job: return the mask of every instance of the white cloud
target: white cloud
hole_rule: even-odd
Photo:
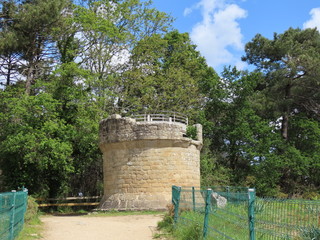
[[[311,8],[310,15],[311,15],[311,19],[304,23],[303,26],[304,29],[309,28],[313,28],[317,27],[318,30],[320,30],[320,8],[313,8],[312,10]]]
[[[191,13],[193,9],[191,8],[185,8],[184,11],[183,15],[186,16],[190,14]]]
[[[238,70],[241,70],[248,69],[248,64],[240,59],[236,61],[234,65],[235,65]]]
[[[243,52],[244,47],[243,38],[239,24],[236,20],[247,17],[247,12],[235,4],[228,4],[223,0],[201,0],[198,4],[191,7],[192,8],[185,9],[185,14],[190,14],[192,11],[201,10],[202,20],[195,25],[194,25],[190,34],[192,41],[198,46],[198,50],[206,57],[208,64],[214,67],[218,67],[222,65],[236,65],[240,66],[239,61],[240,56],[236,56],[238,50],[238,55]]]

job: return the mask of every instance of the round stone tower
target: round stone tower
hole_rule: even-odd
[[[104,190],[104,195],[100,205],[100,210],[106,210],[115,209],[122,210],[165,209],[167,204],[171,202],[171,185],[200,187],[200,152],[202,145],[202,127],[199,123],[195,125],[197,132],[197,140],[186,137],[187,119],[173,114],[154,114],[152,115],[142,115],[131,118],[123,117],[119,115],[113,115],[106,119],[100,121],[100,148],[103,154]]]

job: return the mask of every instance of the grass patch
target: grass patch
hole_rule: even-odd
[[[178,224],[175,227],[173,232],[173,236],[178,240],[202,240],[203,238],[203,214],[198,213],[196,212],[187,211],[182,213],[181,214]]]
[[[39,217],[38,205],[33,197],[29,196],[28,197],[28,206],[27,211],[25,215],[25,223],[23,228],[16,239],[17,240],[27,240],[40,239],[42,238],[41,233],[43,229],[43,227]]]
[[[40,239],[42,238],[41,233],[43,230],[42,221],[41,223],[40,219],[34,219],[26,223],[25,224],[22,230],[19,234],[16,240],[27,240]]]
[[[167,206],[168,212],[164,214],[163,218],[159,223],[158,221],[157,228],[158,232],[152,237],[155,239],[175,239],[173,238],[174,224],[174,218],[173,220],[174,214],[174,208],[172,204],[168,204]]]

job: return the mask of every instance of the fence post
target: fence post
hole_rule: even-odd
[[[15,214],[15,208],[16,194],[16,190],[13,190],[11,191],[13,196],[12,195],[13,199],[11,208],[12,214],[11,212],[10,228],[10,240],[13,240],[14,238],[14,230]]]
[[[180,199],[181,187],[173,186],[172,187],[172,203],[174,206],[174,223],[176,224],[178,219],[179,211],[179,205]]]
[[[211,205],[211,200],[212,188],[211,190],[210,188],[206,190],[206,196],[205,213],[204,221],[203,232],[203,237],[206,238],[208,229],[208,225],[210,209]]]
[[[192,187],[192,194],[193,208],[194,213],[196,209],[195,208],[196,203],[195,200],[195,189],[196,188]]]
[[[28,204],[28,189],[24,187],[23,186],[24,198],[24,212],[23,223],[24,225],[25,218],[25,214],[27,210]]]
[[[255,189],[253,188],[249,188],[248,191],[248,214],[249,232],[249,239],[251,240],[255,240],[255,219],[254,214],[255,196]]]
[[[230,191],[230,187],[228,186],[226,187],[227,193],[227,200],[229,203],[230,196],[229,198]]]

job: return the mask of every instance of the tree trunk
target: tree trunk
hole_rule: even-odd
[[[32,75],[33,73],[33,66],[34,65],[30,64],[27,74],[26,85],[26,89],[25,91],[26,95],[30,95],[31,91],[31,87],[33,79]]]
[[[8,68],[7,77],[6,81],[6,85],[9,86],[10,85],[11,77],[11,61],[9,61]]]
[[[284,103],[286,104],[283,114],[282,119],[281,134],[284,140],[288,141],[288,133],[289,121],[290,107],[290,103],[288,102]],[[291,84],[287,84],[285,90],[285,101],[289,101],[287,100],[291,98]]]
[[[284,140],[288,140],[288,127],[289,119],[288,112],[285,112],[282,117],[283,118],[282,120],[281,133],[282,137]]]

